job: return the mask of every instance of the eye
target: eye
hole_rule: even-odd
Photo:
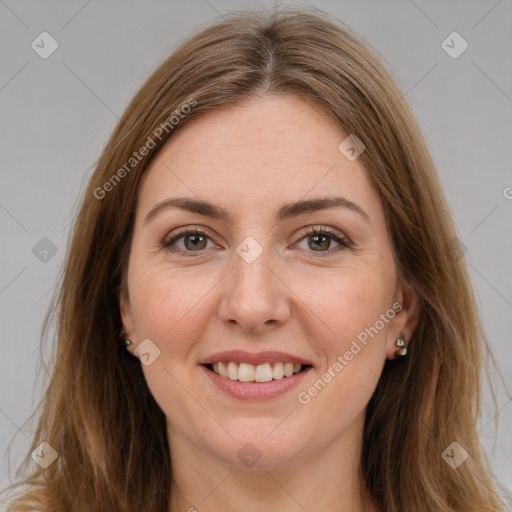
[[[166,240],[162,245],[165,248],[172,252],[181,254],[187,256],[194,256],[189,253],[197,252],[201,252],[202,249],[206,249],[207,241],[211,239],[208,234],[200,229],[195,228],[193,229],[187,229],[174,234],[171,238]],[[183,238],[183,247],[176,248],[176,242],[180,241]]]
[[[318,229],[314,227],[308,230],[301,239],[301,243],[306,240],[307,244],[307,248],[312,249],[312,252],[332,254],[331,253],[337,251],[352,247],[349,241],[335,230],[327,227],[322,227]],[[339,247],[333,251],[329,250],[333,240],[340,245]],[[323,256],[325,254],[319,254],[319,256]],[[301,244],[297,244],[298,247]]]

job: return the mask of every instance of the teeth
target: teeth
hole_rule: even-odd
[[[284,370],[283,363],[279,362],[278,362],[274,364],[272,375],[274,379],[279,380],[277,379],[282,379],[284,376]]]
[[[250,382],[254,380],[255,369],[253,365],[244,363],[240,363],[238,370],[238,376],[240,381],[245,382]],[[229,372],[229,368],[233,367],[236,369],[238,365],[234,362],[229,362],[228,366],[228,377],[234,380]],[[234,371],[231,373],[234,374]]]
[[[222,362],[219,362],[219,366],[218,371],[219,369],[219,375],[226,378],[228,377],[227,364]]]
[[[237,364],[233,362],[229,362],[227,368],[227,377],[232,380],[239,380],[239,371],[238,366]]]
[[[212,366],[215,373],[223,377],[233,380],[238,380],[242,382],[268,382],[272,380],[279,380],[285,377],[289,377],[300,372],[302,368],[302,365],[289,362],[285,363],[279,362],[273,364],[267,363],[256,365],[245,363],[238,363],[232,361],[215,363]]]
[[[269,363],[267,363],[256,366],[254,372],[254,380],[257,382],[267,382],[272,380],[272,369]]]

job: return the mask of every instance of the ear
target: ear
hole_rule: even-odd
[[[396,289],[393,307],[397,312],[391,323],[388,335],[386,354],[387,359],[396,359],[395,353],[398,348],[394,342],[403,334],[406,344],[414,343],[413,335],[418,323],[421,309],[421,305],[417,291],[409,279],[402,276]]]
[[[135,334],[135,324],[132,309],[130,302],[128,288],[126,284],[122,284],[120,288],[119,295],[119,305],[122,324],[122,331],[120,334],[120,336],[124,335],[132,341],[132,345],[135,340],[133,338]]]

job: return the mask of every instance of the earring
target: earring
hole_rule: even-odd
[[[131,345],[131,341],[127,338],[126,338],[123,340],[122,341],[123,344],[126,348]]]
[[[400,357],[404,357],[407,353],[407,345],[405,341],[405,336],[403,332],[401,332],[399,338],[395,341],[395,345],[400,348],[399,349],[395,351],[395,356]]]

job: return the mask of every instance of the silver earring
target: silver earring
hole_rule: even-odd
[[[127,347],[131,345],[131,341],[127,338],[126,339],[125,338],[123,342],[125,346],[126,347]]]
[[[404,357],[407,353],[407,345],[405,341],[405,336],[403,332],[401,332],[399,338],[395,341],[395,345],[400,348],[397,348],[399,349],[395,351],[395,356],[400,357]]]

